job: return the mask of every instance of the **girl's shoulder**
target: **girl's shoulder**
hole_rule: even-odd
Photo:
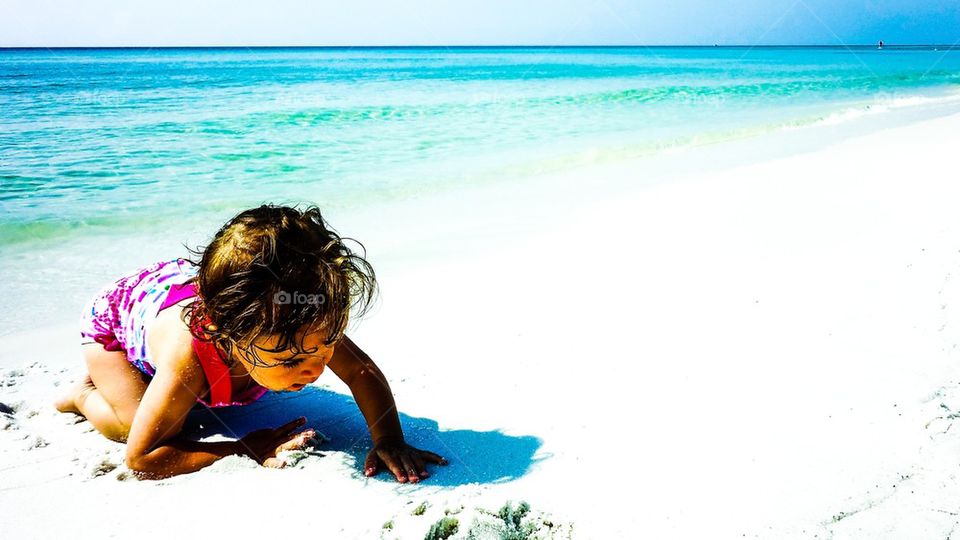
[[[190,300],[185,300],[160,312],[149,324],[146,334],[148,351],[149,356],[157,370],[165,370],[178,374],[188,386],[199,394],[206,389],[204,373],[194,350],[193,345],[193,337],[185,321],[181,320],[181,308],[189,304]]]

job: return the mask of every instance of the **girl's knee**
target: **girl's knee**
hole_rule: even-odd
[[[95,386],[91,384],[81,389],[75,400],[76,406],[80,413],[84,415],[102,435],[114,441],[125,442],[128,436],[135,412],[119,410],[106,400]]]
[[[133,422],[133,414],[124,414],[124,413],[113,408],[114,421],[110,422],[108,430],[110,434],[104,433],[109,439],[119,442],[126,442]]]
[[[114,441],[124,443],[127,441],[132,423],[132,417],[126,418],[115,410],[111,409],[112,416],[105,419],[95,426],[105,437]]]

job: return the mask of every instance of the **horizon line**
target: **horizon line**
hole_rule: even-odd
[[[485,49],[508,48],[543,49],[598,48],[781,48],[785,47],[804,48],[850,48],[877,47],[879,42],[872,43],[844,44],[768,44],[761,45],[741,44],[659,44],[652,45],[636,44],[608,44],[544,45],[517,44],[477,45],[160,45],[156,46],[144,45],[127,46],[119,45],[89,46],[78,45],[60,46],[42,46],[0,45],[0,50],[139,50],[162,49]],[[918,43],[884,43],[882,47],[940,47],[952,49],[960,49],[960,44]]]

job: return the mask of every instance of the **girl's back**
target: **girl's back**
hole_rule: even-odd
[[[171,289],[177,289],[196,276],[196,267],[186,260],[180,258],[160,262],[141,268],[105,287],[83,310],[81,329],[82,342],[100,342],[107,351],[124,351],[128,361],[144,373],[151,376],[156,372],[155,365],[149,357],[147,345],[147,329],[162,307]]]

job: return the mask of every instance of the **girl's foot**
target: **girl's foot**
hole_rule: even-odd
[[[74,385],[62,396],[53,403],[58,411],[66,413],[73,413],[80,414],[80,410],[77,406],[78,399],[96,389],[91,378],[88,373],[82,381]]]

